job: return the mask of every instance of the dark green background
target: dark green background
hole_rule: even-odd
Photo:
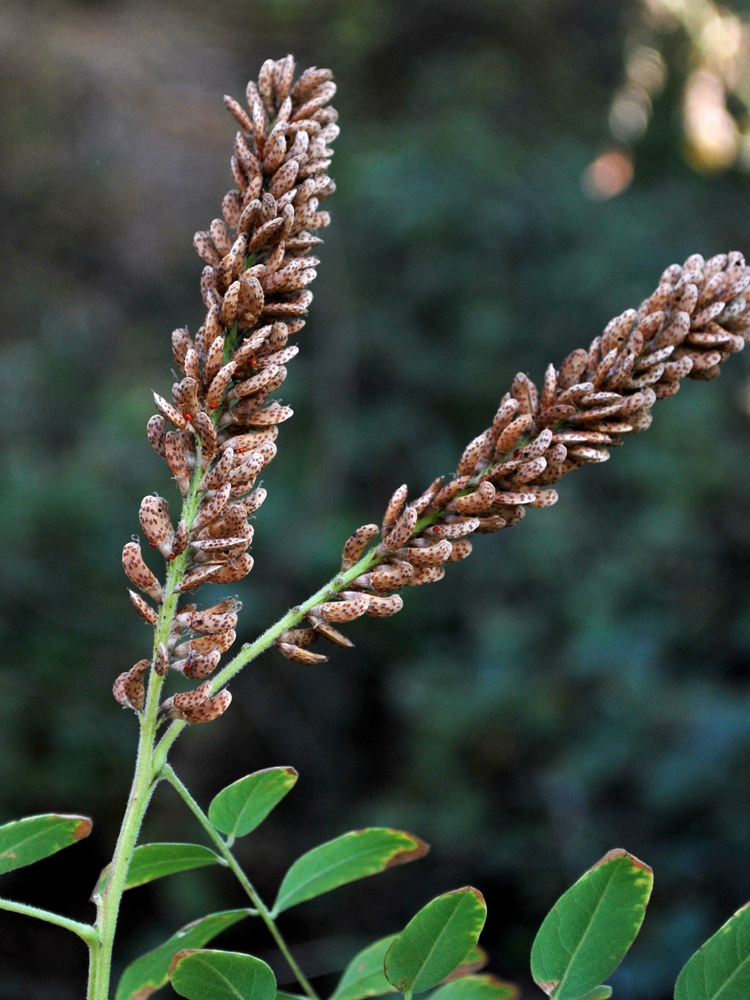
[[[607,143],[608,103],[621,78],[623,39],[636,3],[562,0],[330,0],[156,4],[11,1],[0,10],[2,217],[0,549],[0,821],[48,809],[89,812],[96,822],[90,841],[3,880],[2,893],[91,919],[87,895],[111,851],[128,786],[137,726],[109,694],[114,677],[148,652],[149,632],[130,610],[119,562],[145,492],[175,496],[167,471],[144,441],[151,389],[169,393],[171,328],[202,321],[192,233],[218,215],[234,128],[220,101],[224,91],[239,96],[264,59],[286,55],[335,69],[342,130],[332,170],[338,184],[310,319],[281,397],[296,410],[264,481],[270,497],[256,519],[255,570],[242,585],[241,640],[251,638],[335,571],[341,544],[355,526],[378,518],[392,490],[406,480],[415,492],[454,466],[465,442],[486,427],[516,370],[535,377],[652,290],[663,267],[694,252],[750,251],[750,179],[739,172],[701,178],[682,159],[679,108],[688,44],[678,32],[666,41],[671,78],[637,154],[635,184],[613,202],[595,203],[583,194],[580,174]],[[398,618],[351,625],[356,650],[332,649],[329,665],[304,669],[268,653],[233,684],[234,705],[222,722],[190,731],[177,745],[173,764],[204,805],[225,784],[260,766],[295,765],[299,786],[238,852],[268,898],[291,861],[306,848],[355,826],[386,824],[413,830],[434,846],[428,859],[300,906],[281,920],[312,976],[342,968],[357,946],[398,928],[435,893],[470,883],[483,889],[491,912],[484,936],[493,971],[527,986],[532,935],[558,894],[607,849],[621,845],[655,866],[656,886],[643,933],[614,984],[618,1000],[668,998],[681,964],[701,941],[750,897],[750,651],[747,361],[740,355],[718,383],[687,383],[676,399],[658,405],[653,430],[563,483],[557,507],[533,512],[514,531],[479,538],[471,560],[452,566],[442,584],[410,592]],[[78,998],[85,979],[84,947],[58,930],[7,914],[0,917],[0,998]],[[207,910],[244,904],[227,874],[205,870],[132,891],[125,900],[118,963],[124,963]],[[202,838],[177,797],[160,789],[143,833],[146,839]],[[278,962],[265,932],[243,923],[219,941]]]

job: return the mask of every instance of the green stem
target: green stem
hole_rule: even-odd
[[[95,927],[89,924],[82,923],[34,906],[0,898],[0,909],[37,918],[71,931],[83,939],[90,947],[97,944],[99,939]]]
[[[212,692],[216,692],[249,663],[274,644],[275,640],[285,631],[298,625],[310,610],[318,604],[323,603],[348,586],[358,577],[367,572],[375,565],[383,560],[384,556],[379,553],[377,548],[373,548],[360,559],[354,566],[333,578],[302,604],[293,608],[252,643],[244,646],[239,652],[213,679]],[[186,723],[175,720],[157,745],[155,752],[155,764],[159,770],[166,761],[169,749],[185,727]]]
[[[104,892],[93,897],[98,913],[97,926],[99,937],[97,944],[92,947],[87,1000],[108,1000],[113,946],[120,905],[130,863],[144,816],[159,777],[154,761],[154,748],[161,691],[164,679],[151,670],[145,707],[140,716],[140,732],[135,771],[128,802],[119,833]],[[167,645],[180,594],[177,588],[185,573],[189,558],[187,550],[171,562],[168,569],[164,600],[161,606],[154,634],[154,658],[160,643]],[[200,465],[200,448],[198,458],[188,493],[183,504],[182,516],[190,529],[196,515],[200,499],[198,484],[202,476]]]
[[[304,990],[309,1000],[320,1000],[316,992],[293,957],[289,948],[277,927],[273,917],[231,852],[227,843],[215,829],[208,818],[169,764],[164,763],[160,776],[170,783],[182,798],[201,824],[207,834],[216,846],[256,908],[259,916],[263,920],[298,981]]]

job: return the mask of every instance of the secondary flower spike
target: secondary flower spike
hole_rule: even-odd
[[[253,527],[247,521],[265,500],[266,491],[254,483],[277,453],[278,426],[292,416],[292,409],[270,397],[283,383],[299,346],[288,342],[303,329],[320,260],[311,253],[323,241],[316,235],[331,219],[319,206],[336,188],[328,173],[337,134],[337,111],[328,105],[336,90],[329,69],[308,68],[294,83],[295,65],[292,56],[263,63],[258,80],[247,84],[245,105],[228,96],[224,103],[237,125],[230,165],[234,185],[222,199],[221,216],[194,236],[194,247],[205,264],[199,281],[206,317],[193,337],[185,327],[172,332],[172,351],[182,379],[172,386],[171,397],[154,391],[157,413],[147,422],[148,441],[166,462],[186,504],[181,518],[170,517],[168,501],[153,495],[143,499],[139,518],[146,538],[173,569],[162,585],[146,563],[137,541],[124,546],[123,565],[130,582],[159,605],[157,611],[132,589],[129,596],[138,614],[163,633],[156,673],[163,677],[169,667],[199,681],[217,669],[219,659],[235,639],[236,601],[201,612],[193,605],[165,611],[171,594],[191,592],[205,582],[232,584],[251,572]],[[166,702],[165,714],[191,722],[211,721],[229,707],[228,691],[209,697],[211,682],[202,681],[198,703],[189,703],[188,692]],[[142,674],[130,672],[118,678],[115,694],[121,704],[142,711]]]
[[[697,254],[665,270],[655,291],[641,305],[614,318],[587,349],[578,348],[566,357],[558,368],[548,366],[540,389],[523,373],[519,373],[501,402],[491,426],[470,442],[459,459],[456,474],[446,485],[439,479],[409,505],[406,485],[396,489],[386,509],[374,566],[332,600],[311,610],[308,617],[314,636],[323,633],[322,619],[344,623],[362,614],[377,615],[397,613],[402,603],[387,605],[402,588],[436,582],[443,578],[445,564],[466,558],[473,550],[468,536],[509,528],[522,519],[527,508],[549,507],[559,499],[554,486],[562,477],[586,464],[604,462],[610,457],[609,448],[622,445],[627,436],[649,429],[655,403],[675,395],[685,377],[705,381],[717,377],[729,355],[741,351],[750,336],[750,271],[739,251],[708,259]],[[344,547],[342,570],[352,567],[378,532],[373,524],[357,530]],[[356,590],[370,599],[366,609],[353,600]]]

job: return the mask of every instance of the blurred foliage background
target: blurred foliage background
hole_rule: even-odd
[[[173,3],[7,0],[0,10],[2,241],[0,463],[2,694],[0,701],[0,821],[50,809],[91,813],[96,821],[90,841],[6,879],[2,893],[91,920],[90,887],[111,853],[130,778],[136,723],[111,700],[111,681],[147,650],[148,633],[130,609],[119,559],[145,492],[176,496],[165,469],[144,440],[152,389],[169,393],[169,331],[202,318],[192,234],[218,214],[235,126],[220,104],[223,92],[239,96],[264,59],[294,52],[300,63],[333,67],[342,129],[332,172],[338,184],[312,311],[283,395],[296,411],[265,481],[271,496],[256,519],[255,570],[242,586],[241,640],[248,640],[335,571],[341,544],[355,526],[378,518],[392,490],[406,480],[415,492],[454,466],[465,442],[486,426],[516,370],[540,379],[545,364],[592,340],[609,318],[650,294],[663,267],[694,252],[750,251],[746,6],[716,7],[706,0],[235,0]],[[282,919],[301,960],[325,992],[357,946],[400,927],[433,894],[471,882],[485,891],[491,915],[483,938],[494,971],[534,992],[526,972],[532,936],[556,896],[607,849],[622,845],[655,866],[656,889],[642,936],[613,983],[619,1000],[666,998],[687,955],[750,896],[750,499],[748,361],[740,354],[717,384],[689,383],[613,461],[565,480],[557,507],[533,512],[513,531],[479,539],[472,559],[452,567],[441,585],[408,592],[405,612],[388,622],[365,620],[350,628],[356,650],[332,650],[329,665],[307,670],[267,653],[235,682],[233,710],[219,723],[193,730],[177,744],[174,766],[204,805],[227,782],[260,767],[292,763],[302,774],[294,793],[238,851],[268,897],[297,854],[354,826],[385,824],[411,829],[434,845],[429,859],[303,905]],[[0,915],[0,998],[68,998],[83,995],[85,950],[54,927]],[[244,905],[240,890],[223,871],[201,870],[126,894],[119,967],[208,909]],[[203,839],[178,799],[165,787],[156,796],[145,839]],[[288,980],[269,939],[256,925],[240,924],[219,941],[264,956]]]

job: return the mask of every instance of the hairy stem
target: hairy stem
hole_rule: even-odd
[[[0,898],[0,909],[37,918],[71,931],[80,937],[90,946],[96,945],[98,941],[98,935],[95,927],[89,924],[82,923],[34,906]]]
[[[113,946],[120,905],[130,863],[144,816],[158,780],[159,769],[154,762],[154,747],[163,678],[151,670],[145,707],[140,716],[140,732],[135,771],[129,797],[104,891],[93,896],[98,910],[97,927],[99,934],[98,943],[92,947],[87,1000],[108,1000]],[[154,658],[160,643],[167,644],[180,597],[177,589],[184,575],[188,562],[187,550],[172,561],[168,569],[164,600],[161,606],[154,632]],[[182,516],[190,529],[196,515],[199,501],[198,484],[202,476],[200,465],[200,448],[198,458],[188,493],[183,502]]]
[[[298,965],[277,926],[273,917],[231,852],[227,843],[215,829],[208,818],[169,764],[164,764],[159,775],[173,786],[189,807],[222,855],[256,908],[258,914],[266,925],[309,1000],[319,1000],[318,995]]]

